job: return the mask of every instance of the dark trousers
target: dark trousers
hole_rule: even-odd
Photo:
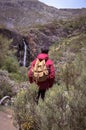
[[[41,97],[43,101],[44,101],[46,89],[41,89],[39,88],[36,99],[37,99],[37,103],[39,99]]]

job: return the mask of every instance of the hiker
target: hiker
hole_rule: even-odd
[[[38,54],[37,58],[33,61],[30,68],[28,72],[28,75],[30,83],[31,83],[35,82],[39,88],[38,93],[36,98],[37,104],[38,102],[40,95],[43,101],[45,97],[45,94],[46,90],[52,87],[54,83],[55,75],[55,71],[53,63],[53,61],[51,59],[50,60],[48,55],[49,49],[46,47],[42,48],[41,47],[41,52],[42,53]],[[34,80],[34,74],[33,69],[35,65],[36,63],[37,65],[37,60],[41,61],[45,60],[45,64],[48,71],[47,73],[46,71],[47,76],[48,77],[43,80],[45,81],[39,81],[38,79],[38,82],[35,78]],[[37,79],[39,77],[38,75]],[[37,73],[37,70],[36,71]]]

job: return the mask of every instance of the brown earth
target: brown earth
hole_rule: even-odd
[[[7,113],[0,111],[0,130],[19,130],[13,126],[13,121],[12,120],[11,115],[10,115]]]

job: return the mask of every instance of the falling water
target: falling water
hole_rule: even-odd
[[[27,47],[25,41],[23,39],[24,47],[24,57],[23,62],[23,66],[26,66],[26,59],[27,51]]]

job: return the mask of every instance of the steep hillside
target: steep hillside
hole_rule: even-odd
[[[19,1],[0,1],[0,14],[2,24],[3,22],[5,23],[7,27],[9,27],[13,28],[17,26],[18,27],[30,26],[34,24],[34,23],[38,23],[36,24],[40,23],[42,24],[52,20],[52,19],[57,17],[58,15],[58,9],[52,8],[54,7],[49,7],[46,5],[38,1],[33,0],[35,1],[30,0],[26,1],[21,0]]]
[[[81,14],[86,14],[86,9],[80,9],[70,10],[62,9],[64,10],[57,9],[53,7],[48,6],[43,3],[38,1],[39,0],[14,0],[16,1],[12,0],[7,1],[5,0],[1,0],[0,3],[0,24],[6,27],[7,28],[20,30],[22,28],[26,28],[28,31],[29,27],[30,27],[34,25],[35,24],[44,24],[48,22],[50,22],[55,19],[65,19],[69,18],[68,19],[72,17],[75,17]]]

